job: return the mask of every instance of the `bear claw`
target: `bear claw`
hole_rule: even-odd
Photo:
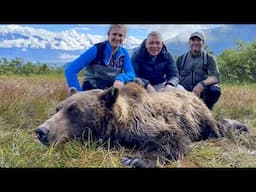
[[[136,167],[140,164],[138,164],[140,160],[137,158],[128,157],[124,157],[123,159],[122,157],[121,163],[127,166],[134,166]]]

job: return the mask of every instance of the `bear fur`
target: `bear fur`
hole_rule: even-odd
[[[109,140],[112,146],[116,146],[120,145],[128,148],[137,149],[138,153],[133,157],[123,157],[122,163],[129,166],[142,167],[156,167],[157,162],[163,163],[169,160],[177,160],[181,158],[187,153],[189,144],[194,141],[204,140],[210,138],[216,138],[221,137],[225,134],[221,126],[214,118],[211,112],[202,101],[192,93],[184,90],[173,89],[168,91],[163,91],[147,93],[145,89],[135,83],[129,83],[119,89],[113,87],[106,90],[91,90],[74,94],[63,101],[56,107],[56,114],[39,126],[36,130],[39,139],[44,145],[58,144],[70,138],[79,137],[87,138],[87,134],[92,134],[93,138],[105,142]]]

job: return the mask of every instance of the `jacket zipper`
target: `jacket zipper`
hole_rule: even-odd
[[[194,70],[192,70],[192,87],[191,87],[193,91],[194,85]]]
[[[113,54],[111,52],[111,55],[108,61],[108,65],[110,65],[111,57],[112,59]],[[126,55],[122,54],[115,60],[119,60],[120,58],[121,57]]]

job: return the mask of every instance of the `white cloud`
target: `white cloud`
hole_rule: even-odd
[[[86,50],[94,44],[107,39],[107,35],[99,35],[87,33],[78,32],[78,29],[88,30],[90,26],[86,26],[82,25],[72,29],[59,32],[51,32],[44,29],[38,29],[21,25],[0,25],[0,34],[3,38],[0,41],[0,48],[9,48],[16,47],[25,49],[30,48],[47,48],[52,49],[69,51],[80,50]],[[190,34],[195,31],[199,31],[220,26],[221,25],[217,25],[179,24],[175,24],[149,25],[144,24],[140,25],[128,25],[129,34],[123,46],[129,49],[137,46],[141,43],[144,38],[141,38],[145,33],[145,39],[147,34],[151,31],[158,31],[163,35],[163,40],[172,39],[183,41],[187,41]],[[134,35],[139,31],[140,33],[140,38],[137,38]],[[206,38],[212,38],[207,36],[206,36]]]
[[[162,25],[156,24],[149,25],[145,24],[141,24],[143,25],[129,25],[129,29],[132,30],[140,30],[144,29],[146,32],[145,38],[148,33],[152,31],[157,31],[161,33],[162,35],[163,40],[165,40],[175,38],[178,40],[183,41],[187,41],[189,37],[189,35],[193,32],[198,31],[202,32],[203,30],[210,29],[222,26],[223,25],[215,24],[208,25],[206,24],[160,24]]]
[[[42,29],[36,29],[20,25],[2,25],[0,28],[0,35],[3,36],[9,35],[10,36],[2,39],[4,40],[0,40],[0,48],[10,48],[14,47],[23,48],[47,48],[61,50],[69,51],[78,50],[85,50],[90,47],[94,44],[103,41],[107,39],[107,35],[86,34],[78,32],[74,29],[67,30],[60,32],[50,32],[46,30]],[[125,47],[130,48],[137,46],[140,40],[133,37],[129,37],[125,43]]]
[[[78,55],[66,54],[65,52],[63,55],[62,53],[59,57],[59,59],[67,61],[65,60],[72,60],[78,57]]]
[[[90,29],[87,27],[77,27],[72,29],[77,30],[83,30],[88,31]]]
[[[131,49],[138,46],[139,45],[140,45],[143,39],[139,39],[133,36],[128,36],[126,40],[124,42],[124,47],[128,49]]]

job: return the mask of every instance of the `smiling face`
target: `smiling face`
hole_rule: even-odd
[[[200,53],[204,43],[204,41],[197,37],[194,37],[190,39],[189,42],[189,46],[192,52],[193,53],[195,54]]]
[[[147,50],[148,53],[152,56],[157,56],[161,51],[163,47],[163,43],[161,38],[160,35],[155,34],[153,35],[149,35],[147,38],[146,43],[145,41],[145,46]]]
[[[113,26],[115,27],[112,27],[108,33],[108,39],[113,49],[117,49],[123,42],[125,38],[126,33],[124,28],[117,26]]]

